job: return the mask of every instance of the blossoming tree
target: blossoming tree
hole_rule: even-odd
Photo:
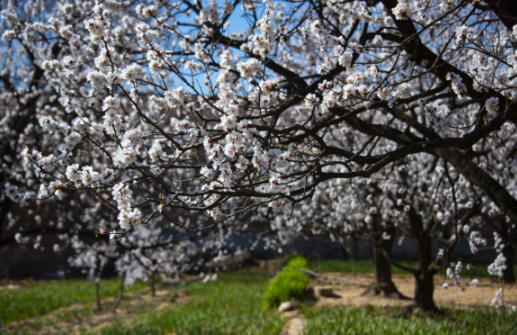
[[[510,1],[405,0],[341,1],[211,1],[111,1],[27,2],[18,5],[12,1],[2,12],[3,49],[9,51],[1,77],[2,98],[11,108],[5,110],[1,130],[10,136],[2,144],[14,166],[4,171],[5,195],[19,204],[65,196],[69,192],[85,192],[117,214],[120,234],[156,218],[185,230],[198,232],[236,222],[243,223],[264,206],[283,212],[312,197],[317,187],[326,181],[368,179],[416,155],[440,157],[468,180],[508,220],[517,221],[514,150],[517,103],[515,99],[516,76],[517,16]],[[182,223],[179,218],[192,211],[209,219],[205,224]],[[33,127],[45,132],[30,142],[24,134]],[[425,165],[410,164],[409,175],[425,169]]]

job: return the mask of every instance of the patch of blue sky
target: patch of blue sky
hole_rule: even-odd
[[[234,10],[226,20],[227,26],[222,28],[222,33],[228,37],[232,37],[232,33],[243,33],[243,38],[247,37],[246,33],[252,26],[252,22],[246,19],[247,14],[243,9],[241,1],[233,1]],[[219,71],[215,68],[209,73],[203,71],[196,73],[191,73],[190,70],[179,69],[185,76],[190,78],[191,84],[195,85],[197,92],[206,95],[213,94],[204,83],[207,79],[211,83],[210,86],[215,85]],[[176,21],[185,24],[178,27],[178,33],[184,36],[188,35],[194,40],[195,34],[201,30],[197,27],[193,27],[196,25],[195,18],[199,15],[191,11],[190,16],[183,13],[176,17]],[[195,93],[187,87],[185,87],[185,83],[180,80],[175,80],[170,87],[175,88],[184,86],[189,93]],[[265,10],[265,6],[259,2],[256,6],[257,16],[260,18]],[[236,48],[231,48],[234,58],[238,55],[243,59],[247,54]],[[218,0],[217,2],[220,14],[226,2],[225,0]],[[213,58],[217,64],[220,60],[218,53],[214,53]],[[204,7],[209,5],[209,2],[205,1],[201,4]],[[223,15],[219,15],[222,21]],[[207,48],[211,47],[207,44]]]
[[[222,29],[222,34],[232,39],[232,34],[242,34],[242,38],[246,40],[249,33],[260,34],[254,25],[252,12],[244,10],[244,4],[241,2],[232,2],[234,5],[234,10],[227,20],[225,21],[228,25]],[[278,6],[279,10],[292,14],[289,18],[289,22],[287,22],[291,27],[295,25],[297,20],[301,19],[305,9],[301,3],[283,2],[275,2]],[[194,29],[191,25],[196,25],[195,19],[197,14],[193,13],[189,16],[182,14],[177,17],[177,22],[182,22],[189,25],[177,29],[182,34],[189,34],[191,38],[195,38],[195,33],[199,31],[198,27]],[[207,76],[206,72],[196,73],[191,77],[193,81],[197,86],[198,92],[202,92],[202,94],[210,94],[208,87],[203,84]],[[255,2],[254,14],[258,20],[265,15],[266,5],[262,2]],[[249,58],[248,54],[235,47],[231,47],[234,59],[238,56],[242,60]],[[208,75],[208,79],[211,83],[215,83],[219,71],[215,70]],[[225,4],[225,0],[218,0],[219,13]],[[175,81],[172,87],[184,86],[180,81]],[[302,55],[295,55],[294,60],[304,61]],[[214,60],[219,63],[220,60],[218,54],[214,54]],[[249,84],[243,80],[242,83],[244,88],[247,89]],[[208,2],[204,1],[202,6],[207,6]],[[293,39],[291,36],[291,42],[296,43]],[[183,70],[183,73],[191,75]]]
[[[18,90],[28,90],[31,78],[29,77],[20,77],[19,73],[21,68],[29,69],[32,68],[32,64],[26,53],[22,44],[17,40],[4,41],[0,39],[0,53],[3,57],[0,57],[0,69],[2,69],[2,75],[10,79],[10,83]],[[56,4],[52,1],[45,1],[40,4],[39,8],[33,8],[33,4],[29,1],[9,2],[3,1],[0,5],[0,12],[12,12],[16,13],[17,18],[21,20],[27,20],[29,18],[33,23],[38,22],[44,22],[49,13],[56,9]],[[0,18],[0,36],[3,36],[6,30],[12,29],[9,24],[7,18]],[[0,89],[4,89],[4,82],[0,80]],[[19,66],[11,66],[13,62],[18,62]]]

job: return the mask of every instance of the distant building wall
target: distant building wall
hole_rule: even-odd
[[[81,275],[80,270],[69,267],[67,261],[72,252],[71,247],[55,254],[52,249],[53,244],[58,242],[55,236],[46,235],[42,240],[43,250],[34,250],[32,244],[21,246],[15,244],[10,251],[4,251],[0,256],[5,261],[14,255],[18,258],[8,274],[12,278],[58,279],[65,277],[76,277]],[[234,234],[228,241],[227,253],[232,253],[239,249],[248,250],[252,245],[254,246],[250,251],[252,258],[263,260],[273,259],[294,251],[312,260],[323,259],[350,259],[350,255],[345,250],[340,243],[332,242],[328,237],[315,237],[308,239],[299,239],[294,242],[291,249],[284,249],[282,253],[272,248],[267,248],[265,242],[257,239],[257,235],[251,234]],[[412,239],[397,236],[392,251],[392,257],[396,260],[417,261],[419,256],[418,246]],[[348,242],[352,251],[354,259],[361,260],[371,260],[373,257],[370,242],[351,238]],[[467,239],[461,239],[453,252],[453,259],[471,253]],[[490,263],[495,259],[496,253],[492,251],[478,254],[469,259],[468,262],[479,262]],[[106,275],[114,275],[114,268],[111,263],[105,270]],[[432,249],[433,257],[438,253],[435,242]],[[0,265],[0,278],[5,276]],[[493,240],[488,243],[493,245]]]

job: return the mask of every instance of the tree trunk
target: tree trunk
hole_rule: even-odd
[[[124,272],[121,277],[121,279],[119,289],[119,294],[115,303],[112,310],[113,313],[116,313],[116,310],[121,302],[122,298],[123,298],[124,286],[125,279],[126,275],[126,273]]]
[[[152,272],[150,277],[151,283],[151,296],[154,297],[156,296],[155,289],[155,274],[156,273]]]
[[[506,284],[515,284],[516,280],[514,272],[515,251],[516,250],[509,245],[507,244],[506,243],[505,247],[502,252],[504,256],[506,259],[506,268],[503,272],[503,282]]]
[[[420,311],[436,313],[441,313],[439,309],[436,306],[433,299],[434,289],[433,277],[436,271],[430,270],[430,266],[432,263],[432,254],[431,237],[423,229],[423,223],[420,216],[416,211],[412,205],[409,211],[409,220],[412,231],[418,244],[419,252],[420,264],[417,270],[414,274],[415,280],[415,284],[414,303],[411,309],[419,309]]]
[[[100,312],[102,310],[102,306],[100,298],[100,294],[99,290],[100,286],[100,282],[96,282],[95,285],[96,302],[97,308]]]
[[[439,311],[434,302],[433,296],[434,294],[434,290],[433,275],[428,271],[423,271],[423,269],[419,269],[421,270],[414,274],[415,281],[414,302],[414,308],[417,308],[423,311],[437,312]]]
[[[390,239],[386,240],[381,237],[380,238],[372,234],[372,249],[375,268],[375,274],[376,282],[374,287],[367,290],[364,294],[380,295],[387,297],[398,299],[405,299],[407,298],[398,291],[392,280],[391,264],[385,256],[391,253],[395,232],[395,227],[391,227],[384,230],[390,237]],[[383,233],[379,229],[378,234]]]
[[[350,257],[352,272],[354,275],[355,277],[355,256],[353,253],[352,249],[351,249],[349,244],[345,236],[345,238],[342,239],[340,243],[345,252],[344,258],[346,261],[346,255],[347,253]]]

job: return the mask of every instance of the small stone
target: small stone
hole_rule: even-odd
[[[330,286],[315,286],[314,288],[314,292],[316,297],[332,297],[333,295],[333,288]]]
[[[283,312],[289,311],[294,309],[298,306],[297,305],[295,302],[291,301],[288,301],[281,303],[278,309],[278,312],[282,313]]]

